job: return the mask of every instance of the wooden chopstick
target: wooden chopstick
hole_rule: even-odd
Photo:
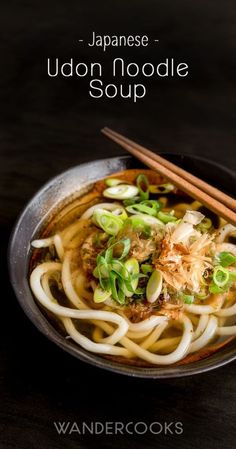
[[[236,225],[236,213],[230,208],[225,205],[225,201],[220,202],[209,194],[208,191],[203,191],[200,186],[198,178],[195,177],[195,185],[181,175],[169,168],[171,166],[162,164],[163,157],[160,161],[155,159],[156,154],[119,134],[107,128],[103,128],[101,132],[117,143],[149,167],[155,170],[167,179],[175,184],[179,189],[184,191],[191,196],[195,198],[208,208],[222,217],[227,221],[235,225]],[[231,202],[235,201],[233,198],[227,197]],[[205,186],[205,189],[208,189],[208,184],[204,182]],[[224,193],[219,191],[220,194],[225,195]],[[176,165],[171,164],[176,169]]]
[[[157,154],[140,145],[116,132],[106,127],[102,129],[102,133],[109,137],[113,136],[120,139],[124,142],[134,147],[141,152],[170,170],[205,192],[209,195],[222,203],[230,209],[236,212],[236,200],[204,181],[200,179],[176,165],[170,162],[164,158]]]

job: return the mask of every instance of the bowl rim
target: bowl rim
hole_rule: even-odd
[[[236,348],[223,358],[211,364],[204,366],[197,366],[199,362],[191,363],[187,365],[169,365],[178,369],[178,372],[162,372],[162,370],[169,369],[165,366],[149,367],[139,367],[115,362],[93,353],[88,352],[74,343],[69,345],[67,340],[55,329],[40,310],[35,300],[34,301],[38,314],[33,314],[31,309],[27,306],[28,302],[24,300],[27,296],[27,291],[23,295],[18,289],[18,282],[16,278],[13,262],[15,258],[14,248],[20,226],[31,205],[53,184],[57,182],[65,176],[78,169],[78,167],[83,167],[96,163],[104,163],[112,161],[127,160],[136,160],[130,156],[123,155],[109,158],[103,158],[85,162],[71,167],[51,178],[38,189],[25,205],[23,209],[16,220],[11,233],[8,246],[7,257],[9,277],[17,300],[26,315],[36,328],[45,336],[59,347],[80,360],[100,368],[120,374],[127,375],[133,377],[157,379],[158,378],[163,379],[185,377],[213,370],[217,368],[225,365],[236,359]],[[217,162],[201,156],[183,153],[160,152],[160,154],[175,157],[192,159],[216,167],[234,177],[235,177],[234,171]],[[210,356],[203,360],[211,359]],[[223,354],[223,349],[219,351]],[[186,367],[188,367],[188,371],[185,371]],[[30,293],[34,300],[32,293]]]

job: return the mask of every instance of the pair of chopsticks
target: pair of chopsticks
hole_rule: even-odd
[[[205,206],[223,218],[228,222],[236,226],[236,200],[222,192],[216,188],[186,171],[178,166],[168,161],[159,155],[138,144],[133,141],[106,127],[100,131],[105,135],[125,149],[134,156],[150,168],[156,171],[181,190],[183,191],[200,202]]]

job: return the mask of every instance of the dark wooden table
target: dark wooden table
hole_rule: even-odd
[[[55,0],[42,3],[38,0],[23,2],[2,0],[0,8],[1,59],[0,88],[1,119],[0,123],[1,243],[1,360],[0,368],[1,416],[0,447],[5,449],[118,448],[174,448],[231,449],[235,446],[236,388],[236,362],[215,371],[189,378],[157,381],[127,378],[93,368],[64,353],[38,333],[22,312],[10,287],[7,271],[6,250],[10,232],[18,213],[40,186],[52,176],[80,162],[121,154],[120,149],[100,135],[99,129],[106,124],[156,150],[180,152],[205,156],[235,169],[235,124],[236,94],[233,67],[235,48],[234,30],[236,9],[234,2],[206,1],[191,2],[183,1],[105,1],[101,2],[81,1],[59,2]],[[168,56],[190,63],[190,74],[185,80],[148,80],[148,93],[145,99],[137,103],[116,100],[98,101],[89,99],[87,82],[76,79],[49,79],[46,74],[46,60],[47,56],[58,56],[65,60],[71,57],[81,60],[98,59],[106,63],[113,57],[123,56],[129,61],[159,61]],[[117,435],[81,435],[77,432],[58,436],[54,421],[83,422],[138,422],[183,423],[184,432],[180,435],[144,433]],[[92,52],[78,46],[77,39],[88,36],[92,30],[102,33],[145,33],[160,39],[160,47],[146,51],[114,49],[103,54],[99,50]]]

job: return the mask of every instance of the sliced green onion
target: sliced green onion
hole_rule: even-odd
[[[145,288],[140,288],[142,287],[138,288],[135,290],[134,296],[135,295],[142,295],[142,297],[145,293]]]
[[[137,187],[133,185],[121,184],[120,184],[116,186],[109,187],[103,191],[103,195],[108,198],[116,199],[120,199],[122,200],[124,199],[136,197],[138,195],[139,191]]]
[[[147,224],[141,219],[136,215],[135,215],[128,218],[125,223],[124,226],[128,226],[131,225],[134,230],[139,233],[145,238],[149,238],[151,235],[151,227]]]
[[[111,291],[112,297],[113,299],[118,301],[119,299],[118,295],[116,282],[117,280],[117,274],[113,272],[112,273],[111,271],[110,276]]]
[[[127,286],[125,282],[124,284],[123,289],[126,297],[131,297],[137,288],[139,279],[138,280],[138,276],[133,276],[139,274],[139,265],[138,261],[134,258],[133,257],[129,259],[124,263],[124,270],[123,272],[125,277],[131,277],[130,286]]]
[[[157,218],[161,220],[163,223],[176,222],[177,219],[173,214],[165,212],[159,211],[157,214]]]
[[[130,238],[126,237],[123,237],[125,238],[119,240],[111,245],[105,252],[105,256],[104,256],[107,262],[110,263],[113,258],[113,255],[115,248],[120,246],[122,247],[122,251],[119,257],[116,257],[117,260],[121,260],[127,256],[130,250],[131,242]]]
[[[136,214],[141,212],[142,213],[153,216],[157,216],[156,215],[158,211],[162,206],[158,201],[152,200],[145,200],[138,204],[134,204],[127,207],[126,208],[126,209],[129,213]]]
[[[93,275],[95,278],[99,278],[99,274],[98,267],[96,266],[93,271]]]
[[[125,295],[121,287],[121,283],[119,282],[117,274],[112,271],[110,273],[110,278],[111,292],[112,298],[121,304],[124,304],[125,300]]]
[[[155,209],[148,206],[144,205],[140,203],[141,204],[135,204],[131,206],[126,207],[126,209],[129,213],[136,214],[141,212],[142,213],[143,213],[154,216],[156,215],[156,211]]]
[[[98,265],[98,272],[100,278],[100,276],[104,279],[109,278],[109,269],[107,265],[107,264],[103,263],[105,264],[102,264]]]
[[[97,259],[96,257],[96,262],[98,267],[105,266],[107,266],[107,261],[105,257],[101,254],[98,254]]]
[[[146,289],[146,294],[148,302],[152,303],[156,301],[158,298],[162,290],[162,275],[161,271],[157,270],[155,270],[151,275],[148,281]]]
[[[149,264],[142,264],[141,266],[141,270],[143,273],[144,274],[148,274],[152,272],[153,270],[153,266]]]
[[[218,254],[217,259],[218,263],[223,267],[226,267],[231,265],[235,263],[236,263],[236,258],[232,253],[226,252],[222,252]]]
[[[124,287],[124,283],[119,277],[118,279],[118,288],[119,286],[118,293],[118,299],[119,297],[118,301],[120,305],[121,303],[121,305],[125,304],[125,299],[126,299],[124,290],[123,285]]]
[[[136,217],[134,218],[142,220],[144,223],[150,226],[159,226],[164,227],[164,225],[162,221],[155,217],[150,215],[144,214],[138,214],[134,216]],[[130,218],[132,218],[131,216]]]
[[[119,277],[123,278],[123,274],[122,276],[124,265],[121,261],[114,259],[111,263],[111,270],[115,272]]]
[[[108,291],[110,288],[110,279],[104,279],[101,277],[100,279],[99,277],[99,282],[101,287],[104,291]]]
[[[188,295],[183,293],[180,295],[181,299],[185,302],[184,303],[188,304],[192,304],[194,301],[194,296],[192,295]]]
[[[221,288],[225,286],[228,283],[229,279],[229,271],[225,268],[221,266],[216,266],[213,273],[213,281],[216,286]]]
[[[225,268],[221,266],[217,266],[214,270],[212,278],[213,279],[209,286],[209,292],[214,294],[226,292],[230,287],[232,282],[235,282],[236,278],[236,272],[230,271]]]
[[[205,217],[197,226],[197,229],[201,231],[202,232],[207,232],[212,226],[212,222],[209,218]]]
[[[108,289],[109,282],[109,278],[110,274],[108,268],[108,266],[104,266],[98,265],[97,268],[97,270],[99,281],[100,284],[103,289],[106,290]],[[104,268],[107,271],[105,272],[104,273]]]
[[[124,264],[124,266],[126,269],[126,273],[128,273],[132,275],[135,274],[135,275],[139,273],[139,264],[137,260],[133,257],[128,259],[127,260]],[[126,275],[127,277],[127,274]]]
[[[167,184],[153,185],[149,185],[149,192],[154,194],[156,193],[165,194],[170,192],[174,190],[175,188],[175,186],[174,185],[170,183],[165,183]]]
[[[209,286],[209,292],[213,294],[223,293],[224,291],[224,289],[217,286],[217,285],[212,282]]]
[[[94,276],[98,278],[100,285],[100,289],[104,291],[111,291],[112,298],[117,301],[121,304],[124,304],[125,300],[124,286],[124,282],[130,283],[129,273],[128,273],[120,259],[126,257],[130,249],[130,243],[131,243],[129,238],[124,238],[112,244],[105,252],[98,255],[96,261],[97,265],[93,272]],[[120,251],[121,253],[119,258],[113,258],[113,250],[115,249],[116,245],[120,245],[121,247]],[[127,279],[127,272],[129,277]]]
[[[134,229],[141,228],[145,227],[145,223],[144,220],[137,215],[135,215],[130,217],[126,220],[125,225],[131,224],[131,225]]]
[[[125,207],[132,205],[136,203],[139,203],[141,200],[139,196],[134,196],[136,197],[130,198],[123,200],[123,203]]]
[[[113,209],[112,214],[116,216],[122,220],[126,220],[128,216],[124,208],[120,207],[116,207],[118,208],[114,210]]]
[[[103,302],[111,296],[111,290],[106,291],[104,290],[99,286],[95,289],[93,298],[95,303],[99,303]]]
[[[103,233],[99,232],[95,234],[93,238],[93,245],[99,248],[100,247],[102,247],[104,243],[108,238],[108,236],[104,231]]]
[[[200,290],[200,292],[196,294],[197,299],[203,300],[207,298],[209,295],[209,294],[206,289],[205,287],[204,289]],[[207,284],[205,283],[203,284],[207,286]]]
[[[143,174],[139,174],[136,180],[136,182],[138,189],[141,201],[142,200],[147,200],[149,197],[149,183],[148,178]]]
[[[235,282],[236,280],[236,271],[234,272],[230,271],[229,274],[229,281],[231,282]]]
[[[141,203],[141,204],[151,207],[157,211],[158,211],[163,208],[163,203],[161,201],[157,200],[152,200],[148,199],[150,200],[143,200]]]
[[[108,178],[106,179],[105,180],[105,184],[110,187],[116,186],[116,185],[124,183],[124,181],[117,178]]]
[[[116,235],[120,231],[123,226],[123,221],[112,213],[108,211],[106,211],[102,209],[96,209],[93,214],[93,219],[94,223],[103,229],[107,234],[112,235]]]

